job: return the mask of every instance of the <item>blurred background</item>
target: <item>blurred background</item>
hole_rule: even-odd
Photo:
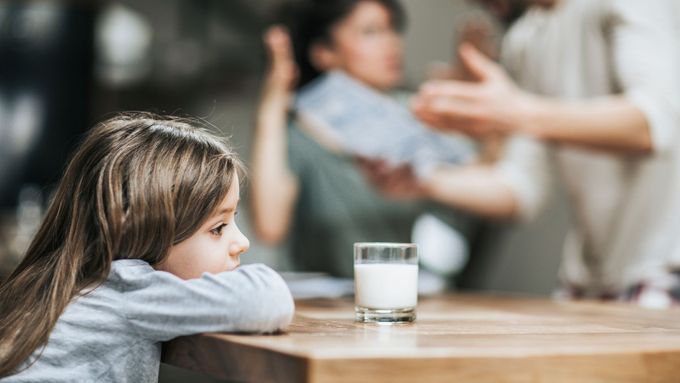
[[[220,127],[246,161],[250,158],[255,112],[266,61],[261,35],[270,12],[280,2],[275,0],[140,0],[100,2],[66,1],[5,1],[0,4],[0,275],[6,275],[19,261],[39,222],[68,154],[88,127],[117,111],[134,110],[202,117]],[[548,296],[555,286],[560,253],[567,220],[564,197],[557,192],[540,218],[528,225],[486,224],[474,241],[469,262],[457,279],[456,285],[462,289],[528,293]],[[414,90],[438,64],[455,61],[454,49],[461,25],[472,19],[486,19],[493,27],[491,39],[497,42],[504,32],[481,9],[463,0],[401,0],[407,14],[405,89]],[[247,187],[239,223],[253,244],[244,262],[263,262],[283,271],[291,269],[286,246],[269,247],[257,242],[248,221]]]
[[[104,2],[64,1],[5,1],[0,4],[0,275],[7,275],[17,264],[37,227],[69,153],[87,128],[117,111],[132,110],[195,116],[206,119],[222,129],[247,163],[253,135],[254,118],[266,59],[261,37],[269,13],[278,2],[273,0],[137,0]],[[486,224],[472,244],[471,259],[457,279],[458,288],[549,295],[555,286],[561,245],[566,228],[566,211],[563,197],[557,194],[539,219],[527,226]],[[461,26],[469,19],[490,18],[480,9],[462,0],[402,0],[408,19],[406,34],[406,89],[414,90],[436,66],[455,60],[454,47]],[[263,262],[283,271],[291,268],[286,246],[269,247],[257,242],[248,219],[247,189],[245,187],[240,225],[253,244],[244,262]],[[164,365],[161,371],[161,381],[181,381],[197,377]],[[493,23],[493,39],[497,42],[503,31]]]

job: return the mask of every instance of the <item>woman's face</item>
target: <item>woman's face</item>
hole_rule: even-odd
[[[330,45],[324,44],[312,49],[320,50],[318,55],[313,60],[320,64],[322,70],[341,69],[353,77],[374,88],[384,91],[394,88],[401,82],[402,76],[403,47],[401,37],[393,25],[390,13],[383,5],[374,1],[361,1],[346,18],[339,22],[333,29],[331,33],[332,41]]]

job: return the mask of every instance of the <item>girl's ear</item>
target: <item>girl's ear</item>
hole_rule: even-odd
[[[318,71],[322,72],[339,68],[339,60],[335,51],[325,43],[316,43],[311,46],[310,51],[310,62]]]

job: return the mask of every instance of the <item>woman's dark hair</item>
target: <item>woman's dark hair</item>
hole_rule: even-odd
[[[306,0],[300,1],[288,2],[278,9],[274,18],[274,22],[283,25],[289,30],[293,44],[294,56],[299,68],[300,77],[297,86],[301,87],[316,78],[321,72],[312,65],[309,55],[312,46],[317,42],[332,44],[332,38],[331,34],[333,27],[347,17],[359,3],[370,1],[377,3],[385,7],[390,14],[392,27],[398,31],[402,31],[406,22],[405,13],[398,0]]]

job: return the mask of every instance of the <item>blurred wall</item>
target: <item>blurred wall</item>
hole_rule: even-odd
[[[264,57],[257,34],[259,18],[268,7],[281,0],[200,0],[126,0],[119,2],[137,16],[120,19],[141,31],[152,30],[147,46],[139,44],[138,76],[144,77],[136,83],[117,77],[116,71],[107,72],[107,63],[98,62],[98,73],[90,121],[96,121],[117,110],[147,110],[164,113],[189,114],[205,118],[223,129],[248,164],[261,73],[264,68]],[[475,252],[459,283],[462,288],[547,295],[555,286],[558,265],[567,218],[564,196],[557,186],[552,201],[538,220],[528,225],[490,225],[475,244]],[[454,58],[453,46],[456,28],[466,16],[479,16],[479,11],[462,0],[402,0],[409,16],[409,27],[406,33],[406,86],[414,90],[424,78],[431,61],[451,62]],[[247,186],[239,218],[240,224],[252,241],[251,251],[243,258],[244,262],[264,262],[282,270],[290,268],[285,248],[270,248],[258,243],[248,224]],[[164,367],[161,371],[161,381],[212,381]],[[118,57],[114,55],[108,64],[115,64]],[[347,256],[351,257],[352,249],[347,249]]]
[[[98,49],[91,114],[87,117],[92,123],[118,110],[148,110],[161,113],[188,114],[205,118],[223,129],[244,159],[249,163],[255,112],[262,72],[265,66],[259,34],[263,17],[269,8],[282,0],[235,1],[211,0],[172,0],[161,2],[154,0],[125,0],[106,3],[123,7],[102,14],[116,17],[101,20],[107,20],[125,33],[109,35],[108,50]],[[553,201],[537,221],[529,225],[492,225],[475,244],[475,251],[469,267],[461,277],[459,285],[465,288],[547,294],[554,288],[567,217],[563,194],[556,192]],[[406,51],[406,86],[414,90],[425,78],[430,63],[434,61],[449,62],[455,60],[454,45],[457,30],[465,18],[481,16],[481,11],[463,0],[402,0],[408,15],[409,22],[405,37]],[[243,262],[264,262],[282,270],[290,269],[286,248],[269,248],[257,242],[249,226],[246,186],[240,224],[254,244]],[[146,37],[137,40],[137,56],[121,57],[115,45],[133,31]],[[96,37],[99,43],[105,38],[100,29]],[[135,70],[125,70],[125,65],[134,65]],[[351,249],[347,249],[347,256],[352,257]]]

